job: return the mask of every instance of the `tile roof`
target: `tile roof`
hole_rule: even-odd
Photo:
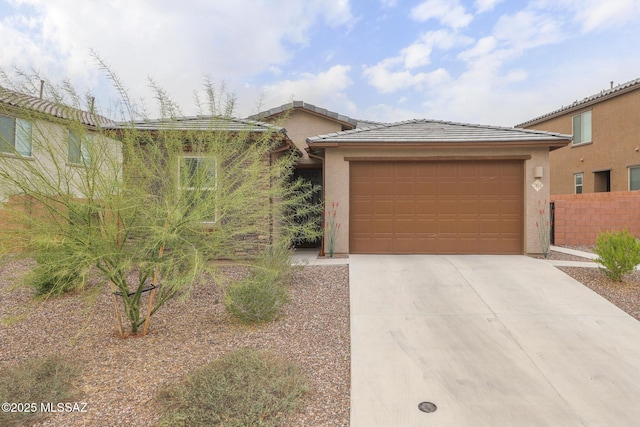
[[[139,130],[208,130],[238,132],[271,132],[284,133],[286,129],[259,121],[244,119],[200,115],[200,116],[180,117],[169,119],[164,119],[146,120],[131,122],[119,122],[106,127],[112,129],[124,129],[134,127]]]
[[[58,118],[76,121],[77,120],[86,125],[96,127],[111,124],[111,120],[105,117],[85,111],[70,107],[63,104],[50,101],[28,95],[1,87],[0,88],[0,104],[4,104],[18,108],[24,108]]]
[[[298,108],[306,110],[316,114],[325,116],[331,119],[352,125],[352,126],[357,127],[359,121],[340,114],[302,101],[294,101],[291,103],[285,104],[256,114],[249,117],[249,119],[259,120],[285,112],[293,108],[293,109]]]
[[[559,142],[571,140],[572,136],[557,133],[511,128],[421,119],[416,119],[396,123],[376,125],[365,128],[350,130],[307,138],[309,144],[328,142],[375,142],[398,143],[439,142],[495,142],[534,141],[552,141]]]
[[[516,127],[523,127],[561,115],[570,111],[579,109],[634,90],[640,89],[640,78],[619,85],[587,97],[581,100],[577,100],[568,106],[564,106],[559,109],[527,121],[516,125]]]

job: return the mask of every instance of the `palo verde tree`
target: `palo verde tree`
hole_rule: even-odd
[[[290,244],[293,236],[312,237],[318,233],[316,208],[309,201],[313,191],[305,182],[289,180],[297,156],[280,127],[232,118],[233,98],[226,99],[209,84],[205,86],[210,114],[191,118],[178,117],[179,108],[161,90],[155,87],[162,117],[156,120],[132,120],[134,109],[116,77],[111,74],[130,118],[117,124],[91,114],[89,118],[53,99],[60,117],[38,111],[34,105],[11,91],[3,90],[2,99],[17,97],[13,102],[0,103],[0,115],[9,118],[18,127],[28,129],[31,153],[21,152],[15,138],[4,142],[3,151],[11,153],[0,157],[0,188],[4,196],[3,218],[9,225],[3,234],[3,250],[33,255],[52,277],[46,292],[57,292],[69,284],[69,278],[81,283],[89,272],[99,274],[105,284],[112,287],[117,330],[123,335],[120,308],[128,321],[130,333],[147,333],[150,317],[171,298],[187,292],[212,259],[246,254],[246,245]],[[60,91],[77,104],[82,100],[65,85]]]

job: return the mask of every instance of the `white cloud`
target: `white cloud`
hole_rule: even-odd
[[[567,17],[567,21],[571,22],[581,28],[584,33],[596,30],[604,30],[636,21],[640,21],[640,0],[609,0],[605,1],[599,0],[537,0],[531,3],[531,7],[540,10],[550,11],[558,15],[563,15]]]
[[[439,20],[441,24],[448,26],[454,29],[465,27],[472,21],[473,16],[466,12],[465,8],[459,4],[457,0],[427,0],[412,9],[410,15],[412,19],[420,22],[424,22],[433,19]]]
[[[471,48],[458,54],[458,58],[466,61],[486,56],[496,49],[498,44],[496,38],[492,36],[488,36],[482,38],[477,41],[475,45]]]
[[[384,8],[392,8],[396,6],[397,4],[397,0],[380,0],[381,6]]]
[[[465,45],[471,42],[469,38],[444,30],[426,32],[410,45],[400,50],[399,55],[387,58],[372,66],[365,66],[362,73],[367,79],[369,84],[373,86],[381,93],[391,93],[404,89],[413,88],[421,90],[447,81],[450,77],[448,72],[442,67],[429,72],[418,72],[412,71],[418,68],[425,67],[431,63],[431,54],[434,49],[448,50],[458,46]]]
[[[436,48],[447,50],[459,45],[467,43],[471,40],[468,38],[456,35],[445,30],[441,30],[424,33],[415,42],[399,51],[406,69],[411,69],[428,65],[430,62],[430,56],[433,49]]]
[[[353,111],[355,107],[349,103],[345,94],[346,89],[352,84],[352,79],[348,76],[351,70],[351,66],[339,65],[335,65],[327,70],[316,74],[307,73],[301,74],[298,78],[289,80],[284,80],[268,85],[263,88],[264,92],[265,104],[271,106],[275,106],[283,104],[293,100],[300,100],[328,108],[333,108],[339,111]]]
[[[475,2],[475,6],[477,10],[478,13],[482,13],[490,11],[494,9],[496,5],[502,2],[504,0],[476,0]]]
[[[528,49],[557,42],[564,38],[561,28],[561,21],[550,14],[541,13],[531,10],[523,10],[511,15],[504,15],[500,17],[494,29],[494,36],[499,40],[516,49],[521,50]]]
[[[392,93],[400,90],[412,88],[421,90],[444,83],[450,79],[449,73],[443,67],[430,72],[413,73],[407,70],[392,71],[389,66],[390,62],[383,61],[375,66],[365,68],[363,74],[367,79],[369,84],[375,87],[379,93]]]
[[[312,27],[319,23],[334,28],[352,25],[353,17],[348,0],[311,0],[300,2],[277,0],[258,2],[247,0],[219,0],[212,2],[185,0],[181,2],[146,0],[121,0],[82,2],[75,0],[20,0],[15,16],[0,20],[0,63],[4,68],[15,64],[33,66],[48,75],[61,73],[77,86],[95,86],[102,77],[89,53],[92,48],[116,71],[135,97],[149,97],[144,78],[149,74],[182,105],[192,105],[192,90],[200,88],[204,76],[208,74],[214,82],[223,81],[241,86],[246,79],[264,72],[274,71],[291,59],[295,48],[308,43]],[[27,13],[33,17],[28,20],[19,16]],[[29,62],[20,60],[27,53]]]
[[[640,1],[636,0],[618,0],[596,1],[585,1],[576,8],[576,22],[581,23],[584,32],[596,30],[619,25],[633,20],[637,20],[640,13]]]

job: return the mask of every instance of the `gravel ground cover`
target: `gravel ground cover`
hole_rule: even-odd
[[[77,385],[82,393],[87,413],[52,413],[37,426],[151,426],[158,421],[158,408],[152,399],[161,385],[183,378],[190,369],[208,362],[233,349],[246,347],[270,350],[296,363],[307,373],[312,390],[304,411],[287,420],[286,426],[341,426],[349,423],[350,355],[348,266],[307,266],[296,272],[290,291],[291,302],[282,318],[272,323],[256,326],[243,325],[230,317],[221,305],[221,289],[211,280],[202,280],[184,303],[173,299],[153,316],[149,336],[123,339],[114,334],[111,294],[106,290],[97,295],[95,305],[80,293],[34,303],[32,290],[12,286],[16,277],[34,264],[23,261],[17,261],[3,267],[0,273],[0,319],[26,317],[22,320],[0,325],[0,367],[11,366],[21,361],[54,353],[69,357],[83,370],[82,379]],[[243,274],[243,268],[230,266],[224,269],[231,276]]]
[[[308,374],[313,389],[305,410],[287,421],[286,426],[347,426],[349,421],[350,363],[348,266],[306,266],[296,273],[290,292],[291,301],[282,319],[266,325],[248,326],[238,323],[228,316],[220,303],[222,295],[218,286],[211,280],[204,280],[195,287],[189,299],[183,303],[176,300],[170,302],[153,317],[150,334],[142,338],[120,339],[113,332],[111,296],[106,290],[97,296],[95,305],[84,295],[68,295],[42,302],[33,300],[32,290],[12,286],[16,278],[34,265],[25,261],[15,261],[0,269],[0,319],[15,319],[26,316],[23,320],[0,325],[0,367],[10,366],[23,360],[57,353],[68,357],[79,365],[83,372],[82,380],[78,385],[89,412],[52,414],[37,426],[152,426],[158,419],[158,408],[153,400],[155,393],[163,384],[182,378],[190,369],[210,361],[230,350],[245,347],[271,350],[299,364]],[[612,282],[596,268],[560,267],[563,271],[601,295],[640,321],[640,271],[628,276],[623,283]],[[548,259],[590,261],[584,258],[552,251]],[[224,271],[232,277],[240,277],[244,272],[241,267],[227,266]]]

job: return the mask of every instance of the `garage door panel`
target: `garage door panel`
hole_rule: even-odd
[[[392,237],[395,230],[395,221],[390,217],[388,218],[382,218],[374,222],[374,226],[373,228],[375,233],[375,237],[382,237],[386,238],[388,237]]]
[[[392,199],[381,198],[373,202],[373,209],[372,213],[376,216],[380,215],[383,216],[387,215],[390,216],[394,214],[394,204]]]
[[[397,184],[393,182],[379,182],[372,188],[372,192],[369,194],[374,194],[378,197],[392,197],[396,195]]]
[[[458,230],[457,223],[457,219],[453,218],[442,218],[437,222],[438,226],[437,230],[439,238],[441,234],[442,235],[453,235],[457,234]]]
[[[438,205],[432,200],[419,199],[415,201],[414,205],[416,212],[418,212],[420,217],[435,217],[438,213]]]
[[[478,189],[478,196],[483,197],[497,198],[498,196],[503,195],[504,187],[500,181],[496,180],[486,181],[479,182]]]
[[[426,182],[419,182],[414,188],[415,196],[419,197],[434,198],[437,194],[438,185],[434,180]]]
[[[413,182],[416,174],[416,169],[414,168],[395,168],[393,165],[391,168],[393,174],[397,180],[402,181],[409,181]]]
[[[351,162],[350,203],[350,252],[355,253],[523,253],[523,218],[524,174],[522,161],[455,161],[433,162],[355,162]]]
[[[458,222],[458,233],[462,235],[466,235],[468,234],[473,235],[475,239],[481,230],[478,223],[476,219],[463,219]]]
[[[425,218],[421,218],[414,221],[415,233],[417,238],[432,237],[430,236],[437,232],[437,221],[434,219]]]
[[[417,205],[414,200],[415,199],[409,198],[404,198],[397,200],[394,206],[394,210],[396,215],[403,216],[411,216],[412,218],[416,215],[420,213]]]
[[[458,182],[452,181],[439,181],[437,187],[437,195],[442,196],[448,195],[449,196],[455,195],[459,195],[462,191]]]
[[[459,209],[459,204],[457,200],[453,198],[444,198],[438,201],[437,204],[439,208],[438,213],[439,215],[444,217],[457,216]]]
[[[467,182],[461,183],[457,192],[460,196],[469,197],[478,197],[480,184],[474,181]]]
[[[507,235],[518,236],[521,232],[521,222],[517,219],[513,219],[511,220],[505,219],[501,225],[500,229],[502,234],[506,236]]]
[[[458,202],[458,210],[459,216],[463,217],[470,216],[475,217],[479,214],[480,210],[478,204],[477,199],[463,199]]]
[[[508,215],[514,213],[512,212],[517,212],[517,210],[520,206],[520,200],[508,199],[504,199],[499,202],[498,207],[499,205],[499,212],[503,215]]]
[[[395,191],[395,197],[412,197],[416,194],[417,186],[414,182],[403,183],[405,182],[399,182],[394,185],[396,186]]]

